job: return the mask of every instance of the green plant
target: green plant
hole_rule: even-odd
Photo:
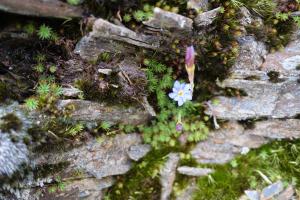
[[[57,71],[57,67],[55,65],[51,65],[49,68],[49,70],[51,73],[55,73]]]
[[[38,63],[34,68],[36,72],[41,73],[43,73],[45,69],[44,70],[44,65],[40,63]]]
[[[84,127],[85,126],[81,123],[77,123],[79,124],[72,125],[66,128],[65,134],[68,135],[72,136],[76,136],[77,134],[83,131]]]
[[[159,113],[156,120],[152,121],[151,126],[142,126],[138,129],[143,133],[143,137],[145,142],[151,144],[155,148],[160,148],[166,145],[169,146],[175,146],[179,144],[179,140],[180,136],[184,136],[188,142],[196,142],[206,138],[209,130],[203,122],[198,119],[201,114],[198,110],[198,105],[191,102],[186,102],[182,108],[177,108],[174,102],[173,103],[167,95],[167,91],[170,90],[173,85],[172,73],[172,69],[154,60],[150,60],[146,59],[144,63],[147,67],[146,73],[148,81],[148,89],[156,99],[156,103],[159,109]],[[176,130],[176,125],[177,117],[179,112],[181,113],[183,120],[184,131],[180,132]]]
[[[30,35],[33,35],[34,34],[36,30],[35,26],[31,23],[30,23],[24,26],[24,28],[25,32]]]
[[[139,22],[141,22],[145,20],[146,18],[145,12],[142,11],[142,10],[138,10],[134,12],[133,15],[134,19]]]
[[[75,6],[80,4],[81,0],[67,0],[67,3],[71,5],[75,5]]]
[[[125,14],[123,17],[124,22],[128,23],[129,22],[130,22],[132,18],[130,14]]]
[[[300,17],[298,16],[294,16],[296,17],[293,17],[294,22],[296,23],[299,28],[300,26]]]
[[[102,123],[101,121],[100,128],[106,131],[109,131],[111,127],[111,124],[108,122],[103,121]]]
[[[50,84],[45,82],[42,82],[42,84],[41,82],[37,88],[37,92],[40,96],[47,95],[50,91]]]
[[[44,40],[48,40],[51,39],[52,34],[53,34],[52,30],[48,25],[47,27],[44,23],[43,25],[41,25],[38,31],[38,35],[40,39]]]
[[[276,13],[275,17],[279,20],[281,21],[285,21],[289,19],[289,17],[288,13],[278,13],[280,12]]]
[[[30,110],[34,110],[38,108],[38,101],[34,98],[29,98],[25,100],[25,104],[26,108]]]

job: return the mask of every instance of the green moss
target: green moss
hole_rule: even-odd
[[[100,90],[99,85],[98,85],[87,79],[79,79],[81,80],[77,80],[75,84],[77,88],[79,88],[82,92],[83,90],[83,97],[88,100],[99,101],[104,101],[110,104],[120,103],[120,99],[114,97],[117,97],[121,89],[119,88],[112,87],[108,88],[107,87],[102,90]],[[111,77],[110,75],[110,83],[116,83],[116,78],[113,74]]]
[[[149,200],[153,199],[154,200],[159,199],[160,191],[161,187],[159,181],[159,171],[166,159],[166,155],[172,150],[170,149],[162,149],[158,151],[152,151],[138,163],[136,163],[130,171],[125,176],[119,177],[117,182],[108,192],[106,198],[117,200],[132,199],[141,200],[149,199]]]
[[[12,86],[11,86],[7,83],[3,81],[0,81],[0,103],[1,103],[8,99],[12,99],[16,100],[18,99],[18,95],[15,92],[17,91],[13,90]]]
[[[273,71],[271,71],[267,73],[268,77],[269,77],[269,81],[273,83],[277,83],[285,81],[284,80],[279,78],[279,74],[280,76],[279,72]]]
[[[0,129],[4,132],[10,132],[8,131],[13,130],[17,131],[21,129],[22,128],[22,124],[23,124],[21,120],[13,113],[10,113],[6,115],[1,118],[2,122],[1,121]]]
[[[34,168],[33,172],[35,179],[42,178],[46,177],[50,175],[55,175],[57,174],[68,166],[70,164],[67,162],[59,162],[61,163],[53,164],[48,164],[40,165],[35,168]]]
[[[198,186],[198,189],[194,198],[198,200],[204,199],[203,200],[211,199],[226,200],[238,199],[243,194],[245,189],[261,189],[268,185],[260,175],[259,171],[265,175],[273,182],[278,180],[282,180],[286,183],[292,183],[299,187],[300,182],[299,166],[300,168],[300,140],[291,142],[289,141],[277,141],[270,144],[266,145],[259,149],[252,151],[246,155],[237,157],[234,163],[234,165],[230,163],[225,165],[204,165],[215,169],[215,173],[208,177],[199,178],[197,182]]]

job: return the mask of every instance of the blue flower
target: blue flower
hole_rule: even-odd
[[[178,106],[182,106],[186,101],[191,100],[192,100],[192,88],[191,84],[181,83],[179,81],[175,81],[172,91],[174,92],[170,93],[169,92],[169,97],[178,102]]]

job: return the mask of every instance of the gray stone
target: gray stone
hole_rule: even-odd
[[[207,110],[208,115],[214,113],[217,118],[232,120],[241,120],[251,118],[259,118],[263,117],[274,118],[289,118],[294,117],[300,113],[300,89],[297,80],[300,74],[300,71],[296,69],[300,61],[300,55],[299,40],[293,42],[282,51],[270,54],[265,56],[265,46],[250,38],[246,39],[246,47],[241,46],[241,52],[236,64],[235,64],[230,77],[219,84],[223,88],[229,87],[239,89],[245,92],[248,96],[238,97],[226,97],[222,96],[218,97],[220,103],[212,106]],[[268,72],[279,72],[278,81],[274,81],[268,76]],[[266,57],[264,63],[263,61],[263,57]],[[254,80],[250,79],[255,76]]]
[[[239,41],[240,48],[239,55],[231,71],[235,71],[239,69],[248,70],[255,70],[259,68],[262,65],[267,54],[267,49],[266,45],[262,42],[256,40],[254,36],[246,36],[239,38],[238,43]]]
[[[0,3],[0,10],[7,12],[24,15],[37,16],[46,17],[63,18],[63,19],[76,17],[77,18],[82,17],[83,10],[79,7],[72,6],[68,4],[58,0],[49,0],[45,1],[37,0],[25,0],[21,1],[17,0],[1,0]]]
[[[195,19],[194,20],[195,26],[199,28],[204,28],[212,24],[217,17],[217,16],[219,13],[221,8],[220,7],[213,9],[213,10],[202,13],[197,15]]]
[[[292,185],[289,185],[286,189],[277,196],[276,195],[276,200],[295,200],[298,198],[296,197],[295,196],[295,191]]]
[[[88,123],[103,121],[110,123],[111,125],[119,123],[136,125],[146,123],[151,117],[151,115],[141,107],[136,106],[134,107],[128,107],[117,105],[110,106],[105,103],[100,103],[84,100],[72,99],[67,100],[60,100],[57,105],[59,109],[63,109],[68,106],[73,106],[75,109],[70,115],[72,119],[76,121],[80,121]]]
[[[279,193],[283,191],[284,187],[283,188],[283,183],[280,181],[277,182],[263,189],[262,193],[261,194],[261,200],[267,200],[272,198],[279,194]]]
[[[142,144],[140,145],[134,145],[129,148],[128,155],[132,160],[137,161],[141,159],[143,157],[151,150],[151,146],[150,145]]]
[[[28,164],[29,162],[29,152],[26,145],[22,142],[12,142],[8,134],[3,134],[5,133],[0,132],[0,179],[6,176],[10,176],[14,174],[15,172],[19,170],[23,163],[24,164]]]
[[[76,88],[72,87],[66,87],[62,88],[62,90],[63,96],[67,97],[71,97],[75,98],[79,96],[81,93],[82,95],[82,91]]]
[[[198,143],[196,146],[191,152],[192,157],[195,158],[198,163],[207,164],[223,164],[228,162],[233,159],[235,155],[239,152],[239,148],[238,148],[233,145],[225,143],[221,144],[215,143],[210,140],[209,140]]]
[[[197,11],[207,11],[209,7],[209,3],[208,0],[188,0],[187,5],[187,7],[191,9],[195,9]]]
[[[195,179],[190,179],[188,184],[186,188],[184,188],[184,189],[176,198],[176,200],[192,200],[193,198],[193,194],[198,188],[198,187],[196,183]]]
[[[154,9],[154,15],[155,16],[151,17],[148,21],[142,22],[151,29],[156,29],[164,31],[169,31],[173,34],[191,33],[192,32],[193,24],[193,20],[191,19],[178,14],[166,11],[163,10],[157,7],[155,8]]]
[[[0,107],[0,126],[7,123],[11,123],[5,120],[5,116],[12,115],[19,119],[21,123],[17,129],[3,130],[0,131],[0,182],[2,182],[2,178],[6,178],[12,176],[16,172],[21,170],[23,166],[29,165],[30,161],[29,155],[30,153],[27,146],[23,141],[24,138],[30,138],[27,133],[27,129],[31,126],[32,122],[29,120],[24,111],[18,103],[15,102],[7,104],[2,104]]]
[[[93,27],[93,31],[83,38],[78,42],[74,51],[78,54],[83,58],[91,61],[96,60],[100,54],[104,52],[119,53],[124,54],[126,51],[126,54],[132,53],[136,52],[134,47],[141,47],[151,49],[157,49],[159,46],[159,41],[156,37],[137,33],[123,26],[119,26],[111,23],[103,19],[99,18],[94,23]]]
[[[71,164],[63,171],[67,172],[73,170],[80,170],[98,179],[110,176],[124,174],[130,170],[132,162],[127,153],[131,146],[141,144],[142,141],[140,135],[136,134],[119,134],[112,138],[103,136],[103,142],[97,142],[95,139],[89,142],[82,146],[69,151],[58,153],[57,154],[53,153],[38,155],[35,161],[36,165],[42,165],[43,163],[52,164],[63,162],[68,162]]]
[[[300,138],[300,120],[296,119],[287,119],[285,120],[272,120],[260,121],[255,123],[255,127],[251,129],[244,129],[243,126],[235,122],[231,122],[224,124],[222,128],[218,130],[211,132],[209,138],[206,140],[198,143],[195,148],[191,151],[191,155],[200,163],[204,164],[208,163],[213,164],[223,164],[230,161],[237,155],[243,153],[243,148],[258,148],[264,144],[272,140],[277,139],[283,139]]]
[[[246,190],[245,193],[249,199],[250,200],[260,200],[260,195],[258,191],[252,190]]]
[[[207,176],[209,174],[214,172],[214,170],[207,168],[200,168],[185,166],[180,166],[182,167],[178,167],[177,170],[180,174],[191,176],[197,176],[195,177],[203,176]]]
[[[172,192],[173,185],[176,175],[176,169],[179,162],[180,157],[178,153],[171,153],[168,155],[168,159],[165,164],[161,170],[160,175],[160,180],[161,186],[162,186],[160,199],[163,200],[168,200]]]
[[[245,7],[240,7],[239,14],[240,14],[239,23],[243,26],[242,29],[245,34],[247,32],[245,28],[246,28],[250,26],[255,24],[255,27],[260,27],[262,28],[264,24],[263,25],[263,20],[259,17],[251,14],[249,10]]]
[[[98,72],[102,74],[109,75],[111,74],[113,70],[111,69],[100,69],[102,68],[98,69]]]

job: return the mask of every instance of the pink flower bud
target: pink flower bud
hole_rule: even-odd
[[[194,79],[195,63],[195,56],[196,54],[193,46],[189,46],[191,47],[187,47],[186,52],[185,58],[185,62],[186,72],[187,70],[189,80],[191,85],[195,84],[194,83]]]

